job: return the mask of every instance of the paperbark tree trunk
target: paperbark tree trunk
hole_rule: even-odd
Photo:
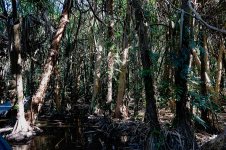
[[[206,43],[207,45],[206,40],[207,40],[206,37],[205,33],[202,33],[200,36],[201,49],[200,50],[201,66],[201,92],[203,99],[205,102],[206,104],[208,101],[208,96],[207,98],[208,94],[208,85],[207,87],[208,82],[208,78],[206,76],[207,71],[208,67],[207,61],[208,57],[208,52],[206,48],[207,48]],[[201,111],[201,118],[207,123],[209,122],[208,115],[208,109],[206,108],[202,108]],[[203,30],[202,32],[204,32]]]
[[[99,104],[99,102],[96,102],[96,99],[97,96],[99,92],[100,88],[100,82],[101,68],[101,64],[102,52],[103,48],[101,44],[100,44],[98,40],[97,42],[94,36],[94,40],[96,52],[95,70],[94,71],[93,92],[91,104],[91,111],[94,111],[95,110],[95,106],[96,106],[100,107],[98,106]],[[96,103],[98,104],[94,104]]]
[[[114,59],[115,55],[114,45],[114,16],[113,7],[114,1],[112,0],[108,0],[107,3],[107,11],[110,19],[108,25],[108,49],[109,49],[107,61],[108,61],[108,75],[107,92],[107,104],[111,104],[112,100],[112,81],[114,69]]]
[[[17,120],[15,125],[11,134],[7,135],[7,138],[10,140],[14,139],[19,140],[17,136],[18,132],[19,133],[26,135],[27,132],[31,130],[31,128],[29,124],[26,120],[25,118],[24,107],[24,101],[23,88],[22,69],[21,47],[21,45],[20,28],[21,22],[19,18],[18,19],[17,8],[17,0],[12,0],[13,18],[14,26],[13,24],[12,31],[12,37],[11,45],[12,43],[12,48],[10,56],[11,64],[11,68],[12,74],[16,82],[17,100],[18,105]],[[22,139],[23,139],[23,136],[18,137]]]
[[[44,67],[44,72],[42,73],[40,83],[36,93],[33,95],[32,100],[32,121],[33,125],[41,108],[43,101],[44,96],[47,89],[51,74],[53,73],[54,67],[57,61],[59,50],[60,42],[62,38],[64,32],[66,28],[66,26],[69,21],[69,14],[71,10],[73,0],[65,0],[64,3],[63,9],[59,25],[55,34],[53,37],[51,45],[49,54],[47,58],[46,63]]]
[[[218,52],[217,67],[217,73],[216,78],[215,91],[216,95],[214,99],[216,104],[220,105],[219,99],[220,87],[221,80],[222,70],[222,61],[223,53],[225,48],[224,46],[224,42],[223,38],[221,38],[220,43],[219,52]]]
[[[126,17],[124,21],[124,25],[123,40],[123,47],[122,62],[120,70],[119,80],[118,87],[117,99],[115,111],[115,117],[117,118],[121,118],[122,116],[125,118],[129,117],[128,116],[128,111],[126,107],[123,103],[123,99],[125,94],[126,85],[126,81],[127,67],[128,63],[129,45],[129,37],[128,37],[130,33],[130,29],[131,15],[131,8],[130,3],[131,2],[127,1],[127,6]]]

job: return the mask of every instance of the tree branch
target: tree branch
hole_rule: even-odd
[[[201,23],[210,29],[215,30],[215,31],[220,32],[224,34],[226,34],[226,30],[222,29],[220,29],[211,25],[210,25],[201,18],[201,17],[192,6],[191,3],[191,1],[188,1],[189,8],[190,8],[195,15],[195,18],[199,20]]]
[[[194,14],[194,15],[188,12],[184,11],[185,14],[189,15],[194,18],[200,21],[200,23],[204,25],[208,28],[221,33],[226,34],[226,30],[222,29],[220,29],[211,25],[210,25],[205,21],[202,19],[198,12],[196,12],[196,10],[192,7],[191,2],[192,1],[188,1],[188,3],[189,7]],[[178,8],[172,4],[169,0],[165,0],[168,5],[169,3],[172,7],[180,12],[182,12],[182,9]]]
[[[107,26],[97,15],[91,5],[89,1],[90,0],[87,0],[87,1],[92,12],[94,16],[98,21],[106,26]]]
[[[0,18],[6,20],[8,18],[2,14],[0,14]]]

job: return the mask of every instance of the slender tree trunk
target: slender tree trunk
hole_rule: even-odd
[[[96,98],[99,92],[100,88],[100,82],[101,68],[101,64],[102,52],[103,48],[101,44],[100,44],[98,40],[97,42],[94,36],[94,40],[96,52],[96,59],[95,64],[94,75],[93,88],[93,92],[91,106],[91,111],[95,110],[95,106],[99,107],[99,102],[96,102]],[[98,104],[95,104],[96,103]]]
[[[18,119],[15,125],[12,133],[17,133],[23,131],[25,132],[29,130],[30,129],[28,124],[26,120],[25,121],[24,108],[24,104],[23,97],[24,99],[23,91],[23,87],[22,70],[22,60],[21,55],[20,38],[20,23],[17,23],[17,24],[13,26],[14,40],[14,50],[16,54],[17,52],[17,71],[15,75],[13,76],[16,76],[17,95],[18,108],[17,119]]]
[[[116,106],[115,111],[115,117],[117,118],[121,118],[122,116],[127,118],[128,116],[128,111],[126,107],[126,106],[123,105],[123,100],[125,93],[126,85],[126,81],[127,67],[128,63],[129,45],[129,37],[128,37],[130,33],[130,29],[131,15],[131,8],[130,3],[131,2],[127,1],[127,6],[126,17],[124,21],[124,25],[123,40],[123,45],[122,64],[120,70],[119,81],[118,90]]]
[[[108,28],[108,47],[109,51],[107,60],[108,64],[108,75],[107,92],[107,102],[109,105],[112,101],[112,93],[113,91],[112,86],[112,82],[114,66],[114,58],[115,54],[114,49],[114,18],[113,6],[114,2],[113,0],[108,0],[107,3],[108,3],[107,6],[107,10],[109,17],[110,21],[109,19]]]
[[[17,138],[15,135],[20,132],[23,134],[25,134],[30,130],[31,130],[30,126],[26,120],[25,118],[24,109],[24,103],[23,99],[24,97],[23,92],[23,88],[22,69],[22,65],[21,50],[21,46],[20,27],[21,23],[18,17],[17,10],[17,2],[16,0],[12,0],[13,16],[13,21],[14,23],[12,31],[13,38],[12,36],[13,42],[11,41],[13,44],[11,53],[10,57],[12,65],[12,66],[11,70],[16,82],[17,100],[18,105],[17,120],[15,125],[14,126],[12,133],[7,136],[8,139],[13,139]]]
[[[150,51],[148,32],[148,28],[144,20],[144,17],[142,9],[142,2],[139,0],[133,0],[132,5],[134,9],[135,13],[137,33],[138,33],[139,41],[140,55],[142,63],[143,69],[143,80],[145,88],[146,104],[145,122],[150,122],[150,125],[154,128],[152,129],[160,130],[160,127],[157,114],[156,100],[155,95],[154,79],[153,74],[151,70],[152,64],[150,57]]]
[[[176,66],[175,83],[177,87],[177,93],[178,99],[176,102],[176,115],[174,119],[174,124],[180,134],[183,135],[183,139],[182,149],[193,149],[195,145],[194,132],[193,134],[191,123],[191,114],[189,114],[189,110],[186,105],[188,101],[188,75],[190,56],[190,52],[191,50],[189,46],[190,39],[191,21],[190,17],[186,14],[184,14],[183,18],[182,18],[180,23],[182,28],[181,35],[181,45],[180,49],[178,53],[178,65]],[[190,12],[190,10],[188,4],[188,0],[182,0],[182,11],[189,12]],[[173,145],[176,146],[178,145]]]
[[[54,71],[56,72],[54,72],[56,79],[55,77],[54,86],[54,98],[56,106],[56,110],[59,112],[61,110],[61,106],[60,93],[60,77],[59,72],[57,67],[55,67]]]
[[[163,92],[160,93],[168,99],[168,104],[172,112],[175,112],[175,100],[168,98],[171,97],[172,92],[172,88],[171,86],[173,82],[172,73],[172,71],[173,73],[172,68],[173,70],[170,55],[170,54],[174,48],[172,46],[173,39],[172,34],[173,34],[172,29],[172,24],[170,20],[168,24],[169,26],[169,27],[166,33],[166,42],[165,53],[165,58],[163,76],[163,81],[166,85],[167,87],[164,86]],[[169,14],[169,18],[170,17],[172,14]],[[169,7],[168,9],[170,9]]]
[[[33,94],[32,101],[32,124],[36,120],[38,113],[39,112],[43,102],[44,95],[47,89],[48,84],[50,80],[50,77],[53,71],[55,65],[57,61],[59,50],[60,42],[62,38],[66,25],[69,21],[69,14],[71,10],[72,2],[72,0],[65,0],[64,3],[63,9],[59,25],[55,34],[53,37],[51,45],[49,54],[47,58],[46,63],[44,67],[44,71],[41,77],[40,85],[39,86],[37,91],[34,96]]]
[[[136,24],[136,28],[139,40],[139,43],[140,55],[143,68],[143,79],[145,90],[146,107],[145,118],[145,122],[149,122],[149,124],[152,130],[150,133],[146,143],[146,149],[153,149],[151,150],[160,149],[158,148],[163,146],[162,145],[158,145],[159,142],[160,126],[158,119],[157,113],[156,100],[155,93],[154,78],[153,73],[151,67],[153,67],[153,64],[151,58],[150,43],[148,33],[148,27],[147,22],[145,22],[144,14],[142,7],[143,3],[139,0],[133,0],[132,3],[132,7],[134,8],[135,14]],[[159,133],[159,134],[153,134],[157,132]]]
[[[201,93],[203,98],[201,99],[204,100],[207,104],[208,100],[208,96],[207,98],[208,94],[207,96],[208,93],[207,88],[208,90],[207,85],[208,84],[207,81],[206,74],[208,66],[207,61],[208,54],[205,44],[207,44],[206,41],[206,37],[205,33],[202,33],[200,36],[201,40],[200,38],[201,47],[200,51],[201,65]],[[207,123],[209,122],[208,117],[208,110],[207,108],[203,108],[202,110],[201,108],[201,118]],[[201,31],[203,30],[201,29],[200,28],[201,32],[203,32],[205,31]]]
[[[205,76],[206,80],[206,84],[209,91],[213,92],[214,89],[213,88],[211,85],[211,81],[209,75],[208,76],[209,70],[209,65],[208,54],[207,52],[209,51],[206,51],[206,56],[204,60],[206,63],[207,64],[206,69]],[[195,63],[199,70],[200,69],[201,71],[201,61],[198,56],[195,50],[193,48],[191,51],[194,58]],[[207,49],[207,46],[205,46],[206,41],[204,41],[204,49],[208,50]]]
[[[220,105],[219,99],[220,87],[221,80],[222,70],[222,61],[223,53],[225,48],[224,47],[224,42],[223,38],[221,38],[220,43],[219,51],[218,55],[217,64],[217,69],[216,82],[215,87],[216,97],[213,99],[215,99],[215,103],[219,105]]]
[[[222,59],[223,66],[224,70],[223,68],[224,72],[222,75],[221,86],[222,89],[226,88],[225,87],[226,78],[225,80],[226,72],[226,49],[225,49]],[[224,90],[223,92],[223,96],[226,96],[226,92]],[[226,47],[226,46],[225,45],[225,47]]]

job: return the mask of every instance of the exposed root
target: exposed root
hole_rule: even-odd
[[[6,134],[6,139],[10,141],[14,141],[18,142],[22,141],[26,141],[30,139],[35,135],[36,135],[37,132],[41,132],[41,129],[40,129],[36,127],[34,127],[32,128],[29,124],[24,117],[19,117],[11,133],[7,135]]]

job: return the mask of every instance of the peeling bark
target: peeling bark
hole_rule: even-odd
[[[53,73],[54,67],[57,61],[59,50],[60,42],[62,38],[64,32],[66,28],[66,26],[69,21],[69,14],[71,10],[72,4],[72,0],[65,0],[64,3],[63,9],[59,25],[55,34],[53,37],[51,45],[49,54],[47,58],[46,63],[44,67],[44,70],[42,74],[40,83],[36,93],[33,95],[32,100],[32,121],[33,125],[41,108],[43,101],[43,99],[47,89],[51,74]]]
[[[28,132],[32,130],[29,123],[27,122],[25,118],[24,107],[24,99],[23,88],[22,69],[22,65],[21,50],[21,46],[20,27],[21,23],[17,16],[17,9],[16,5],[17,1],[16,0],[12,0],[13,15],[13,19],[14,23],[12,32],[13,38],[13,42],[11,41],[13,44],[12,51],[11,60],[14,59],[11,63],[16,63],[11,66],[16,68],[12,68],[12,73],[14,77],[16,82],[17,100],[18,105],[17,120],[15,125],[11,134],[7,135],[7,139],[12,140],[16,139],[16,137],[15,135],[21,134],[21,133],[26,135],[27,133]]]
[[[108,74],[107,91],[107,102],[105,103],[110,104],[112,101],[112,91],[113,93],[112,86],[112,81],[114,70],[114,59],[115,55],[114,48],[114,18],[113,14],[114,16],[113,7],[114,2],[115,1],[111,0],[106,1],[108,2],[108,14],[110,18],[110,20],[108,24],[108,44],[109,52],[107,57],[108,67]]]
[[[123,40],[123,47],[122,62],[120,70],[118,90],[116,106],[115,111],[115,117],[117,118],[121,118],[122,116],[125,118],[129,117],[128,116],[128,112],[126,106],[124,107],[123,100],[125,94],[126,86],[126,81],[127,67],[128,63],[129,45],[129,37],[128,37],[130,33],[130,29],[131,15],[131,10],[130,5],[128,0],[127,3],[127,8],[126,17],[124,21],[124,25]],[[123,107],[124,108],[126,109],[124,111]]]
[[[101,58],[103,48],[101,44],[100,43],[96,41],[95,37],[94,36],[94,40],[96,51],[96,59],[94,75],[93,88],[93,92],[91,104],[91,111],[93,111],[95,106],[96,100],[97,95],[100,89],[100,83],[101,67],[101,60],[102,56]],[[99,105],[98,103],[97,105]]]

